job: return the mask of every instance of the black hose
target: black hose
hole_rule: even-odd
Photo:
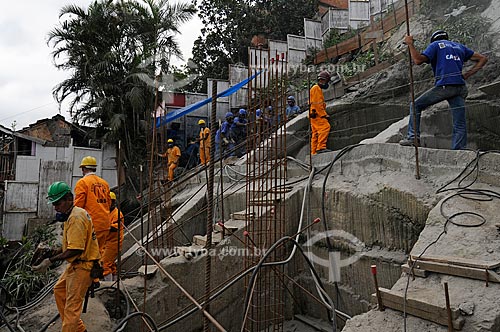
[[[4,315],[2,311],[0,309],[0,317],[5,323],[5,324],[9,330],[9,331],[14,332],[16,332],[10,324],[7,319]]]
[[[263,266],[280,265],[284,264],[284,262],[271,262],[266,264],[264,263],[266,259],[282,242],[291,241],[293,245],[297,247],[304,258],[310,269],[312,273],[314,278],[322,290],[326,292],[323,284],[313,265],[297,241],[289,236],[285,236],[274,243],[260,260],[254,269],[251,277],[248,284],[252,286],[259,271]],[[247,290],[244,302],[244,312],[245,314],[249,302],[252,290],[252,287],[248,287]],[[335,314],[333,319],[330,318],[334,325],[334,329],[336,332]],[[332,302],[332,306],[331,310],[335,313],[335,309]]]
[[[48,322],[37,332],[45,332],[52,323],[56,321],[59,317],[59,313],[58,313],[54,315],[49,322]]]
[[[483,189],[474,189],[470,187],[476,183],[479,177],[480,165],[480,159],[484,156],[491,153],[500,154],[500,151],[491,151],[481,152],[478,150],[474,159],[469,162],[460,173],[437,190],[435,194],[443,193],[449,191],[456,191],[455,193],[447,197],[441,202],[440,211],[441,215],[446,219],[442,231],[434,241],[427,245],[417,258],[413,260],[410,268],[410,273],[408,273],[404,296],[403,317],[403,331],[407,332],[406,315],[406,299],[410,280],[411,272],[426,251],[432,246],[438,242],[443,235],[447,233],[447,228],[448,222],[459,227],[480,227],[486,223],[486,218],[479,213],[472,211],[460,211],[449,216],[444,213],[444,204],[449,200],[458,196],[467,199],[477,201],[490,201],[495,198],[500,199],[500,193],[491,190]],[[464,215],[469,215],[479,218],[478,222],[469,224],[456,222],[453,218]],[[470,183],[464,185],[465,181],[474,173],[474,176]],[[453,182],[459,181],[456,187],[449,187]]]
[[[157,332],[159,331],[157,326],[154,320],[149,314],[142,312],[138,311],[130,314],[120,321],[120,323],[111,331],[116,332],[123,326],[121,325],[125,324],[129,320],[137,316],[141,316],[147,319],[148,321],[152,326],[153,330]]]

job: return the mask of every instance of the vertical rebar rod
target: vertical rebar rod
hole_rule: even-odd
[[[144,227],[143,196],[143,166],[142,163],[139,167],[140,175],[139,174],[140,198],[139,202],[140,204],[140,215],[141,235],[141,246],[145,246],[144,239]],[[146,284],[144,285],[143,296],[143,312],[146,312],[146,303],[147,291]],[[142,265],[145,266],[147,261],[147,257],[146,255],[142,255]],[[141,332],[145,331],[144,330],[144,323],[141,323]],[[146,269],[145,272],[147,272]]]
[[[311,124],[309,123],[308,128],[309,148],[309,172],[313,171],[312,170],[312,129]],[[307,70],[307,79],[308,99],[308,106],[307,111],[310,116],[311,112],[311,100],[310,102],[311,96],[310,90],[311,88],[311,84],[309,68]],[[310,120],[308,115],[308,120],[309,120],[310,123]]]
[[[448,328],[448,332],[452,332],[454,331],[453,324],[451,308],[449,294],[448,288],[448,284],[446,281],[444,284],[445,296],[446,304],[447,316]]]
[[[413,112],[413,120],[414,136],[415,158],[415,175],[416,179],[420,179],[419,154],[419,144],[417,134],[418,130],[417,125],[415,105],[414,77],[413,74],[413,63],[411,55],[410,49],[408,46],[409,69],[410,83],[411,103],[410,112]],[[409,8],[408,10],[408,0],[405,0],[406,25],[407,31],[407,35],[410,35]]]
[[[213,221],[213,206],[214,168],[214,162],[209,162],[208,180],[207,187],[207,220],[206,224],[207,240],[205,248],[207,249],[205,269],[205,298],[206,300],[210,297],[211,287],[211,258],[210,251],[212,243]],[[217,80],[212,80],[212,96],[211,119],[210,128],[211,126],[211,141],[215,139],[215,124],[217,105]],[[204,332],[208,332],[210,329],[210,322],[208,318],[204,316]],[[209,303],[204,305],[204,310],[209,311]],[[211,150],[211,157],[214,157],[212,152]],[[221,177],[222,179],[222,172]]]
[[[118,187],[117,192],[116,204],[118,219],[117,242],[117,251],[118,255],[117,260],[117,275],[116,290],[117,288],[116,295],[116,309],[121,315],[120,308],[121,308],[120,303],[120,292],[121,258],[121,249],[120,236],[122,229],[122,218],[120,217],[121,213],[120,199],[121,197],[121,183],[122,161],[121,163],[122,148],[121,139],[118,143],[118,153],[117,162],[118,166],[117,183]],[[118,315],[114,317],[119,317]]]
[[[149,227],[151,220],[152,207],[153,183],[153,175],[154,163],[156,152],[156,137],[157,133],[156,126],[156,121],[153,121],[153,130],[151,142],[150,157],[149,161],[148,180],[149,185],[148,188],[148,210],[146,238],[145,246],[143,246],[145,251],[144,255],[145,257],[149,248]],[[145,270],[144,275],[144,291],[143,308],[143,312],[146,312],[147,308],[147,268],[148,260],[146,257],[144,267]],[[154,106],[153,110],[154,120],[156,120],[156,110],[158,103],[158,82],[159,81],[155,80],[155,99]],[[141,329],[144,330],[144,320],[141,320]]]

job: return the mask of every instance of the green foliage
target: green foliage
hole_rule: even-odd
[[[451,40],[459,42],[471,48],[479,48],[482,42],[484,42],[485,34],[489,29],[491,22],[490,20],[480,16],[467,13],[455,18],[450,18],[437,28],[447,31]]]
[[[48,43],[53,49],[52,53],[56,67],[69,72],[69,77],[54,88],[53,95],[58,102],[69,101],[73,121],[96,125],[99,132],[107,132],[105,137],[110,141],[122,140],[126,153],[125,158],[132,167],[143,162],[146,149],[140,142],[145,142],[146,129],[144,123],[149,120],[150,112],[154,109],[155,79],[159,72],[168,73],[171,68],[167,60],[169,55],[181,54],[174,38],[180,24],[191,18],[195,11],[193,6],[186,4],[172,4],[167,0],[130,0],[118,1],[96,0],[86,9],[73,5],[64,6],[61,10],[61,22],[48,34]]]
[[[1,236],[0,237],[0,248],[4,248],[8,245],[9,241],[5,238]]]
[[[340,33],[337,29],[332,29],[329,34],[327,38],[324,42],[323,46],[326,48],[333,46],[340,43],[353,37],[357,34],[358,30],[354,29],[352,29],[344,33]]]
[[[7,291],[10,300],[10,304],[14,306],[19,306],[27,303],[35,297],[37,293],[49,283],[55,279],[55,274],[52,270],[44,274],[35,273],[31,271],[32,260],[36,249],[39,243],[44,242],[52,244],[55,239],[52,227],[38,227],[30,238],[23,238],[23,243],[11,260],[7,269],[1,282]]]
[[[244,0],[240,1],[226,0],[201,0],[197,2],[198,14],[203,22],[202,36],[194,43],[192,61],[197,65],[197,71],[202,73],[192,87],[196,91],[206,91],[206,78],[227,78],[229,64],[248,63],[248,47],[253,36],[261,35],[269,39],[286,40],[286,34],[303,34],[303,17],[313,17],[317,9],[318,0]]]

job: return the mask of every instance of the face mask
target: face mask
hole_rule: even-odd
[[[319,87],[322,89],[328,89],[329,85],[328,83],[324,84],[322,84],[318,83]]]
[[[60,212],[56,212],[55,219],[56,222],[64,222],[68,220],[69,216],[70,215]]]

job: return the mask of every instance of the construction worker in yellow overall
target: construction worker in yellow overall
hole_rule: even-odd
[[[106,242],[104,252],[102,259],[104,271],[103,273],[104,277],[104,280],[109,281],[113,280],[117,273],[117,267],[115,261],[122,247],[124,232],[123,215],[122,213],[118,214],[118,210],[116,207],[116,195],[114,192],[110,192],[111,202],[110,212],[109,216],[110,224],[110,228]],[[120,228],[120,232],[118,236],[118,229]],[[118,225],[119,221],[121,223],[120,227]],[[118,247],[118,240],[119,242],[120,249]]]
[[[200,127],[200,131],[199,136],[197,140],[198,141],[200,145],[199,150],[200,157],[200,161],[202,165],[206,165],[210,160],[210,151],[211,147],[210,134],[210,129],[206,126],[206,122],[202,119],[201,119],[197,122]]]
[[[95,174],[97,166],[97,162],[95,158],[91,156],[87,156],[82,159],[80,166],[83,176],[76,184],[75,189],[75,196],[74,205],[84,209],[90,214],[93,223],[102,256],[104,250],[104,246],[109,232],[109,212],[111,202],[109,185],[106,181]]]
[[[83,209],[73,205],[73,195],[69,186],[63,182],[55,182],[48,188],[48,202],[52,204],[59,215],[57,219],[64,222],[62,247],[56,255],[45,259],[38,265],[31,268],[36,272],[45,273],[53,262],[65,260],[69,263],[54,287],[54,297],[62,322],[62,332],[83,332],[87,330],[80,317],[86,292],[92,282],[91,271],[94,263],[100,259],[99,248],[90,215]]]
[[[318,153],[329,151],[327,149],[327,142],[330,130],[329,116],[326,112],[326,105],[322,89],[327,89],[331,76],[327,71],[323,71],[318,74],[318,83],[313,86],[310,90],[310,102],[309,119],[310,121],[312,134],[311,141],[311,154],[314,155]]]
[[[173,181],[174,177],[174,172],[178,165],[178,164],[181,154],[179,147],[175,146],[174,143],[173,139],[168,139],[167,142],[168,149],[167,150],[164,154],[159,154],[160,157],[167,157],[168,167],[168,178],[167,176],[168,181]]]

